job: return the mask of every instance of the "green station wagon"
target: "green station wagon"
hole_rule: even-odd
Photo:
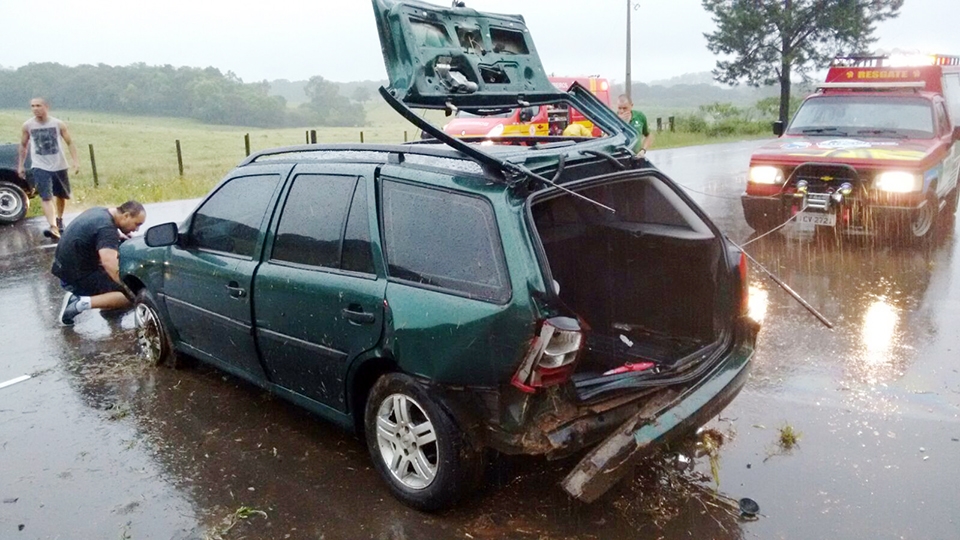
[[[121,247],[121,275],[137,296],[135,311],[142,354],[151,361],[173,363],[179,354],[199,358],[364,435],[375,467],[395,496],[417,509],[445,508],[476,487],[488,450],[559,458],[588,450],[563,482],[563,489],[586,502],[598,497],[650,449],[699,428],[734,398],[744,383],[759,326],[747,317],[746,258],[675,183],[634,153],[639,135],[581,86],[561,93],[548,81],[522,17],[484,14],[462,7],[444,8],[413,1],[373,0],[391,85],[380,90],[384,99],[432,137],[429,142],[399,145],[309,145],[268,150],[252,155],[226,176],[183,223],[159,225]],[[605,134],[598,138],[529,137],[475,141],[453,139],[412,111],[416,108],[461,108],[480,115],[518,106],[561,104],[584,111]]]

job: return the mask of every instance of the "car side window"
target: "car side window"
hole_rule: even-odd
[[[501,303],[508,300],[511,292],[498,229],[492,207],[489,202],[480,198],[439,189],[426,188],[389,180],[383,183],[383,228],[389,275],[393,278],[435,288],[457,292],[465,296]]]
[[[308,174],[302,174],[295,177],[282,213],[271,256],[272,260],[317,267],[340,268],[341,242],[349,207],[357,185],[357,177]]]
[[[279,181],[279,175],[257,175],[233,178],[225,183],[197,210],[192,218],[189,235],[189,247],[233,254],[246,257],[253,257],[259,237],[260,228],[269,203]]]
[[[373,262],[370,233],[370,226],[367,201],[366,181],[362,177],[357,183],[349,215],[343,243],[341,269],[349,271],[370,274],[375,274]]]

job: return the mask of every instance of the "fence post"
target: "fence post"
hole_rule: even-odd
[[[310,144],[309,130],[305,130],[305,144]]]
[[[244,137],[245,147],[246,156],[249,156],[251,152],[250,140],[250,136],[248,132]]]
[[[668,119],[670,133],[675,131],[675,117],[673,116],[669,116]]]
[[[364,143],[364,135],[363,131],[360,131],[360,142],[363,143]]]
[[[662,117],[657,117],[656,122],[656,130],[658,133],[662,131]]]
[[[405,143],[408,142],[408,134],[407,130],[404,130],[404,141]]]
[[[98,187],[99,183],[98,179],[98,175],[96,166],[94,148],[93,144],[89,144],[89,149],[93,179],[94,183],[94,187]]]
[[[317,142],[317,134],[316,130],[310,130],[310,143],[312,144],[316,144]]]
[[[177,159],[178,163],[179,173],[180,177],[183,177],[184,173],[183,162],[182,157],[181,144],[179,138],[174,142],[176,142]]]

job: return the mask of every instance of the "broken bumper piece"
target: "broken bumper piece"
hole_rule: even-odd
[[[668,403],[656,400],[646,405],[618,428],[615,432],[589,452],[567,476],[562,482],[563,488],[572,496],[585,502],[593,502],[607,491],[629,472],[640,458],[667,443],[702,426],[731,402],[743,387],[748,373],[749,361],[753,353],[753,347],[742,346],[718,364],[709,375],[681,391]]]

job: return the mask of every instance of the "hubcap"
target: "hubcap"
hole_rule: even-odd
[[[137,303],[135,310],[135,320],[137,328],[137,338],[141,356],[147,362],[154,364],[158,363],[161,357],[163,344],[162,331],[157,314],[148,306],[142,303]]]
[[[433,481],[436,475],[439,462],[439,450],[434,427],[421,406],[410,397],[402,394],[392,394],[382,401],[377,414],[377,441],[382,459],[393,476],[407,488],[418,490],[428,487]]]
[[[4,189],[0,188],[0,212],[4,215],[15,215],[20,212],[22,203],[21,198],[15,193],[8,189]]]
[[[919,237],[925,236],[935,222],[937,207],[936,209],[937,202],[932,200],[928,200],[921,210],[916,215],[911,225],[914,236]]]

